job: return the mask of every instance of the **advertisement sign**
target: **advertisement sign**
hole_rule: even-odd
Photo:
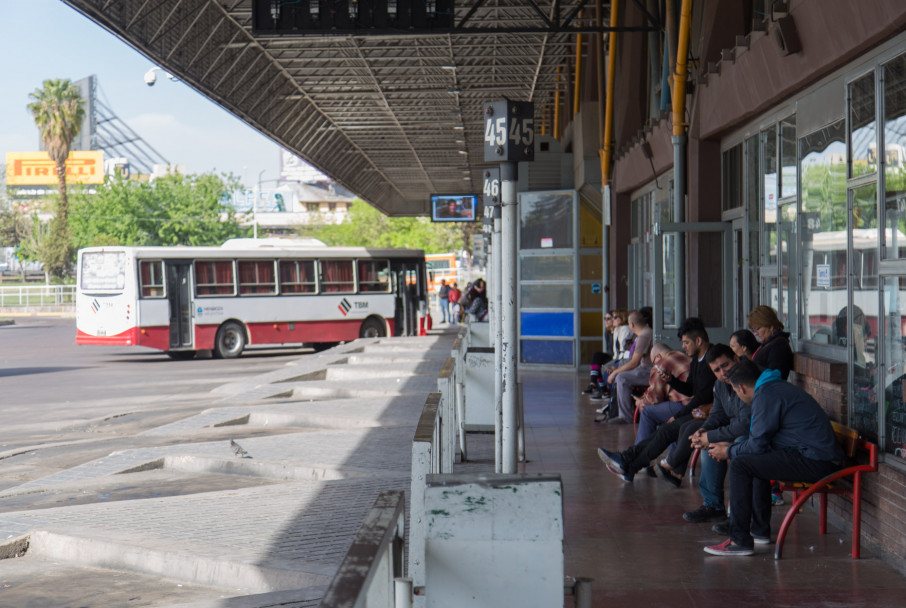
[[[58,181],[55,164],[50,158],[47,152],[7,152],[6,156],[7,174],[7,185],[11,186],[46,185],[56,185]],[[103,184],[104,175],[103,152],[99,151],[71,151],[66,162],[66,184]]]

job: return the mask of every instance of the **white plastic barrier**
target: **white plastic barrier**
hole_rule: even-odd
[[[562,484],[558,474],[490,475],[433,475],[428,477],[424,500],[427,519],[425,550],[425,586],[423,591],[427,608],[441,608],[521,606],[546,607],[562,606],[564,601],[564,574]]]
[[[487,347],[469,347],[462,356],[463,398],[457,402],[457,425],[459,432],[459,443],[463,461],[468,461],[467,434],[478,432],[494,432],[495,426],[494,376],[495,370],[494,349]]]
[[[403,563],[405,519],[403,493],[398,491],[387,491],[380,494],[359,530],[338,571],[327,590],[321,604],[321,608],[391,608],[411,605],[411,591],[407,593],[405,581],[400,585],[403,597],[397,597],[395,580],[403,576],[402,567]]]

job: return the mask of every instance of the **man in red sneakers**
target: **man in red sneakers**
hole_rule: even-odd
[[[718,545],[704,547],[705,552],[715,555],[753,555],[755,544],[770,544],[771,479],[808,482],[815,482],[839,469],[845,459],[827,415],[817,402],[799,387],[783,381],[779,370],[763,370],[750,360],[743,358],[727,374],[731,385],[741,400],[751,405],[752,419],[750,434],[746,440],[732,444],[721,442],[710,445],[709,455],[719,461],[730,459],[730,538]]]

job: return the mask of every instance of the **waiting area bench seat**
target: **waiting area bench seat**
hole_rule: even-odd
[[[825,535],[827,531],[827,494],[837,494],[848,496],[852,501],[852,558],[857,560],[860,556],[862,473],[878,472],[877,445],[862,438],[857,431],[832,421],[834,431],[846,457],[846,465],[840,470],[812,484],[799,482],[780,481],[781,489],[793,492],[794,500],[782,523],[778,533],[775,548],[775,559],[780,559],[782,555],[784,539],[793,520],[805,502],[816,493],[820,495],[820,509],[819,532]],[[851,477],[851,483],[834,483]]]

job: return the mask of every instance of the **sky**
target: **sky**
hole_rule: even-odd
[[[59,0],[0,0],[0,55],[4,58],[0,81],[0,164],[5,164],[6,152],[38,151],[39,147],[38,131],[27,108],[30,93],[39,88],[45,79],[68,79],[74,82],[93,74],[97,75],[99,98],[123,121],[170,162],[185,165],[187,173],[233,173],[248,187],[255,187],[260,177],[265,188],[280,176],[279,146],[185,84],[169,80],[158,71],[156,85],[149,87],[144,83],[144,74],[156,64]]]

